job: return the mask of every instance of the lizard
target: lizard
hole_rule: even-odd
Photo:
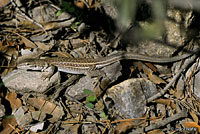
[[[121,60],[133,60],[144,61],[154,63],[160,63],[160,64],[176,62],[186,58],[189,57],[195,53],[191,53],[180,55],[182,56],[166,57],[152,57],[140,54],[138,54],[130,52],[125,52],[121,51],[117,53],[106,57],[100,57],[95,59],[89,58],[68,58],[58,57],[54,58],[38,59],[28,59],[21,61],[17,63],[17,68],[21,69],[32,70],[43,70],[48,67],[50,66],[54,66],[58,68],[58,71],[74,74],[86,74],[88,71],[93,70],[97,70],[114,63]]]

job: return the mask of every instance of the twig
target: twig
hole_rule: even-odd
[[[145,132],[148,131],[159,128],[165,126],[169,123],[173,121],[177,120],[181,118],[187,117],[187,115],[188,115],[186,110],[184,108],[184,110],[178,113],[163,120],[159,121],[155,124],[153,124],[145,128]]]
[[[193,57],[190,57],[192,58],[188,60],[181,68],[172,79],[166,86],[165,88],[155,95],[151,97],[148,99],[147,98],[147,103],[148,103],[160,97],[166,93],[166,92],[172,85],[179,77],[183,71],[187,68],[194,62],[195,62],[195,60],[197,57],[196,53]]]

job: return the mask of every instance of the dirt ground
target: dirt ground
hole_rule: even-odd
[[[199,9],[200,3],[195,0],[190,1],[186,0],[181,1],[143,0],[128,0],[124,1],[114,0],[105,1],[93,0],[0,0],[0,108],[0,134],[36,134],[71,134],[82,133],[99,134],[103,133],[118,134],[138,134],[143,133],[152,134],[156,133],[163,134],[185,133],[192,134],[200,133],[199,119],[200,115],[200,91],[199,54],[199,30],[200,18]]]

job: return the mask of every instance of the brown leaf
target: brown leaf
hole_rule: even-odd
[[[40,110],[43,106],[45,104],[45,100],[44,100],[41,98],[29,98],[27,101],[27,103]]]
[[[17,123],[14,117],[12,118],[7,118],[3,119],[2,124],[3,131],[2,129],[1,134],[10,134],[13,130],[14,132],[16,125],[17,127]]]
[[[149,63],[145,63],[145,65],[149,67],[153,72],[157,72],[157,69],[153,64]]]
[[[147,134],[166,134],[160,129],[157,129],[147,132]]]
[[[45,30],[49,30],[55,28],[57,24],[56,22],[49,22],[45,24],[44,23],[44,28]]]
[[[193,128],[193,127],[197,128],[199,133],[200,133],[200,126],[195,122],[183,122],[183,126],[186,128]]]
[[[24,42],[25,46],[32,48],[37,48],[36,44],[31,41],[25,37],[23,36],[21,36],[22,41]]]
[[[165,83],[166,85],[166,82],[156,75],[152,73],[154,72],[148,67],[140,62],[137,62],[133,64],[141,71],[142,70],[143,70],[145,74],[149,77],[150,80],[156,84]]]
[[[169,105],[171,102],[171,100],[167,99],[157,99],[153,101],[160,104]]]
[[[115,128],[114,130],[113,130],[115,134],[119,134],[124,133],[130,129],[133,128],[134,124],[131,122],[120,122]]]
[[[17,94],[14,92],[9,92],[6,97],[6,98],[10,103],[12,110],[12,112],[16,112],[14,111],[19,108],[22,104],[21,100],[18,98],[17,99]]]
[[[189,112],[192,117],[194,121],[194,122],[198,123],[199,121],[198,120],[198,116],[193,112]]]
[[[175,97],[179,99],[183,99],[184,97],[184,90],[180,89],[175,92]]]
[[[7,5],[10,1],[11,0],[0,0],[0,7],[3,7]]]
[[[29,98],[27,101],[27,103],[38,109],[43,112],[47,114],[51,114],[52,116],[53,117],[48,120],[53,123],[54,122],[55,122],[61,117],[62,113],[61,109],[60,108],[60,107],[55,104],[45,100],[42,98]]]
[[[51,114],[56,107],[56,104],[52,103],[48,101],[46,101],[46,102],[42,108],[41,111],[45,112],[46,113]]]
[[[61,117],[62,113],[62,112],[59,106],[56,106],[56,107],[51,114],[53,117],[48,120],[53,123],[54,122],[59,121],[57,120]]]
[[[153,72],[149,72],[149,74],[148,75],[150,80],[156,84],[166,83],[165,84],[167,83],[162,79],[156,75],[153,74]]]
[[[13,32],[14,33],[21,37],[22,41],[24,42],[25,46],[32,48],[37,48],[36,44],[31,41],[25,37],[17,33]]]
[[[16,49],[16,48],[6,45],[7,46],[0,46],[0,52],[5,55],[3,56],[6,57],[8,59],[10,59],[12,55],[13,55],[17,56],[18,54],[17,50]]]
[[[153,101],[160,104],[169,105],[171,108],[176,109],[176,105],[172,100],[168,99],[157,99]]]
[[[51,48],[51,46],[49,45],[44,44],[46,43],[39,42],[35,42],[35,43],[38,47],[39,49],[46,50],[50,50]]]
[[[74,134],[78,134],[79,133],[79,129],[81,125],[82,124],[76,124],[74,125],[69,128],[70,132],[70,133]]]

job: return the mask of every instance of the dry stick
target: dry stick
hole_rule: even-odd
[[[145,128],[145,132],[158,128],[165,126],[169,123],[173,121],[177,120],[181,118],[187,117],[188,115],[185,109],[184,110],[178,113],[163,120],[159,121],[155,124],[153,124]]]
[[[197,57],[196,53],[192,58],[191,56],[191,60],[190,58],[181,68],[172,79],[166,86],[165,88],[155,95],[151,97],[148,99],[147,98],[147,103],[148,103],[160,97],[166,93],[166,92],[177,79],[181,74],[190,64],[194,62]]]

